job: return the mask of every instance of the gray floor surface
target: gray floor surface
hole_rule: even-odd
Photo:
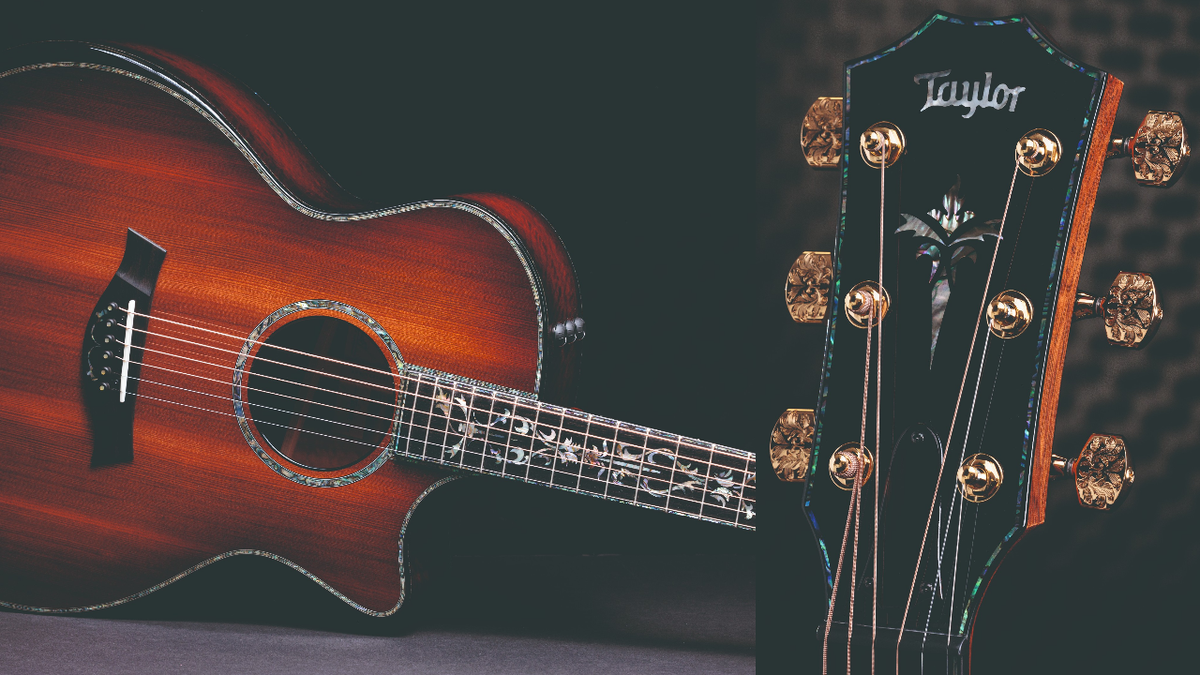
[[[619,556],[458,556],[442,562],[442,573],[426,585],[426,593],[404,621],[365,619],[307,581],[268,561],[247,559],[181,583],[107,614],[74,616],[40,615],[0,612],[0,673],[289,673],[490,673],[755,673],[754,556]],[[522,592],[536,580],[555,591],[534,596]],[[485,583],[479,569],[510,583]]]
[[[0,655],[0,669],[7,673],[261,673],[431,673],[754,673],[754,654],[692,651],[687,648],[586,642],[561,639],[428,631],[398,637],[358,636],[294,628],[222,623],[136,621],[2,613],[0,619],[4,648]]]

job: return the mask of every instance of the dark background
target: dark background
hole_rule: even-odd
[[[291,126],[327,170],[352,192],[370,200],[395,204],[480,190],[512,194],[537,207],[555,227],[571,253],[580,281],[587,329],[578,408],[741,448],[758,448],[770,431],[752,415],[760,408],[753,355],[761,338],[753,314],[753,14],[738,5],[695,3],[673,7],[632,4],[494,3],[298,8],[292,5],[136,6],[107,3],[7,10],[0,28],[0,48],[35,40],[72,38],[140,42],[175,50],[219,67],[249,85]],[[364,618],[294,572],[262,559],[227,560],[146,599],[105,613],[107,636],[131,651],[94,657],[109,665],[160,670],[140,632],[147,622],[200,622],[233,635],[231,640],[196,638],[181,669],[262,670],[255,658],[278,641],[257,627],[283,626],[351,634],[404,635],[384,650],[411,649],[431,672],[617,671],[636,666],[642,673],[677,670],[685,661],[700,671],[745,672],[755,668],[755,537],[752,533],[499,480],[469,479],[440,489],[419,509],[409,550],[423,565],[411,606],[387,621]],[[85,620],[61,619],[8,631],[13,668],[59,670],[92,653]],[[471,635],[535,639],[532,647],[472,662],[463,653],[482,649]],[[332,656],[308,651],[278,656],[292,672],[329,670]],[[596,648],[558,662],[554,653],[579,642]],[[453,637],[435,646],[430,635]]]
[[[1167,314],[1155,341],[1138,353],[1108,347],[1099,322],[1079,323],[1071,331],[1054,442],[1058,453],[1073,457],[1091,432],[1124,434],[1133,457],[1138,479],[1129,499],[1113,514],[1079,509],[1070,484],[1051,484],[1046,524],[1025,537],[1002,566],[982,604],[975,642],[977,672],[1170,672],[1195,669],[1192,647],[1200,589],[1196,577],[1200,564],[1196,519],[1200,512],[1200,469],[1195,461],[1200,422],[1200,356],[1196,351],[1196,329],[1200,319],[1200,294],[1195,287],[1200,231],[1196,226],[1200,171],[1194,170],[1168,191],[1137,187],[1126,160],[1109,162],[1100,188],[1079,289],[1103,294],[1118,269],[1151,272]],[[804,2],[761,2],[757,7],[756,257],[762,271],[755,291],[774,369],[763,394],[768,408],[809,407],[815,402],[821,332],[789,324],[779,289],[792,260],[803,250],[830,250],[838,212],[839,174],[811,172],[805,164],[797,141],[801,119],[816,96],[841,95],[843,62],[882,49],[919,25],[937,9],[968,16],[993,17],[1027,11],[1073,57],[1111,72],[1126,83],[1115,131],[1119,135],[1132,134],[1147,109],[1173,109],[1200,120],[1200,2],[1159,0],[1112,2],[889,2],[812,0]],[[780,531],[760,531],[760,666],[788,659],[792,635],[810,637],[823,612],[815,548],[800,514],[800,488],[762,481],[762,511],[793,517]],[[819,650],[799,651],[797,673],[819,669]]]

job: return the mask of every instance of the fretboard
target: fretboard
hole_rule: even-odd
[[[755,528],[755,459],[752,453],[557,406],[492,387],[426,369],[408,367],[399,455],[473,472],[504,477],[751,530]]]

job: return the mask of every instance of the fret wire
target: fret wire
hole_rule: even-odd
[[[606,470],[608,476],[604,483],[605,486],[604,491],[603,498],[608,499],[609,487],[615,476],[613,468],[617,443],[616,438],[616,433],[614,430],[614,436],[612,446],[607,453],[608,459],[608,464]],[[604,448],[608,446],[603,441],[600,447]],[[590,433],[590,425],[589,430]]]
[[[410,421],[410,430],[408,434],[410,441],[410,449],[413,436],[412,429],[417,424],[418,406],[420,395],[420,389],[423,384],[418,374],[418,378],[415,382],[412,407],[413,415]],[[421,457],[428,460],[427,451],[431,444],[429,436],[431,430],[429,426],[424,426],[425,432],[424,439],[421,443]],[[430,397],[430,411],[426,415],[426,424],[432,424],[431,418],[433,413],[432,404],[432,397]],[[415,453],[410,450],[407,454],[412,457]]]
[[[534,413],[531,421],[530,438],[530,453],[527,459],[526,465],[525,478],[526,483],[530,481],[530,474],[532,467],[534,446],[536,443],[536,431],[541,414],[541,406],[532,406]]]
[[[740,523],[744,512],[742,508],[746,500],[745,497],[745,490],[750,487],[748,483],[742,487],[739,503],[736,516],[735,524]],[[748,457],[743,472],[743,480],[747,481],[750,474],[749,471],[750,462]]]
[[[580,486],[582,490],[582,472],[584,468],[583,460],[590,459],[595,460],[586,464],[594,468],[595,477],[589,476],[590,486],[596,481],[604,480],[603,496],[607,499],[609,480],[612,476],[611,471],[611,464],[612,456],[611,451],[605,452],[607,438],[595,434],[594,429],[603,427],[599,416],[587,412],[588,418],[588,423],[584,438],[593,440],[590,450],[586,448],[581,458],[580,477]],[[609,465],[606,467],[602,460],[603,454],[607,455]],[[585,439],[585,447],[589,444]]]
[[[453,405],[457,403],[457,399],[462,393],[462,389],[459,388],[460,383],[456,382],[452,386],[453,392],[451,398],[451,412],[450,417],[453,418]],[[458,464],[460,469],[465,468],[466,445],[465,428],[462,443],[462,448],[458,454]],[[470,420],[470,401],[464,397],[464,420]]]
[[[421,386],[421,382],[413,382],[412,404],[408,408],[408,429],[411,431],[416,423],[416,395],[420,392]],[[404,454],[412,457],[414,440],[412,432],[408,432],[404,437]],[[425,440],[428,441],[428,436],[431,432],[425,431]],[[428,443],[421,443],[422,448],[428,447]],[[400,448],[400,443],[396,442],[396,449]],[[408,398],[407,387],[406,388],[406,398]],[[403,421],[404,417],[402,413],[400,417]]]
[[[496,401],[491,390],[481,391],[479,387],[474,387],[474,395],[473,404],[477,402],[480,397],[483,397],[487,405],[487,410],[484,414],[486,419],[483,427],[480,466],[481,470],[486,468],[488,459],[488,447],[491,442],[490,437],[493,428],[491,425],[494,419],[498,418],[499,414],[494,409]]]
[[[634,503],[636,504],[641,503],[639,497],[642,486],[643,476],[645,465],[645,459],[647,447],[644,441],[641,447],[643,452],[639,453],[639,470],[637,478],[635,479],[634,494]]]
[[[704,485],[706,489],[711,480],[712,468],[714,462],[714,458],[710,450],[709,458],[706,469]],[[708,504],[702,497],[701,502],[701,507],[699,513],[702,517],[704,513],[704,507]],[[744,483],[741,487],[745,489]],[[745,480],[745,476],[743,476],[743,481]]]
[[[428,383],[434,390],[433,394],[429,396],[429,410],[426,417],[426,426],[425,431],[426,447],[422,449],[422,456],[428,458],[429,447],[437,445],[429,439],[431,432],[435,431],[433,427],[436,417],[440,416],[436,409],[436,390],[439,385],[434,380]],[[439,452],[437,459],[440,464],[445,464],[444,452]],[[442,444],[443,449],[445,444]]]
[[[484,425],[483,433],[482,446],[479,467],[482,471],[485,467],[487,453],[488,435],[491,413],[490,414],[491,403],[491,399],[485,396],[489,401],[489,412],[484,413],[487,420]],[[467,409],[474,410],[476,400],[480,395],[478,386],[472,386],[472,399]],[[475,414],[472,412],[468,426],[468,432],[471,425],[475,424]],[[464,442],[464,454],[471,439]]]
[[[585,453],[587,449],[588,441],[589,436],[587,432],[591,423],[590,414],[583,413],[585,417],[584,422],[584,430],[583,435],[584,439],[579,454],[579,458],[576,485],[575,489],[580,490],[582,486]]]
[[[557,472],[558,452],[558,446],[556,445],[551,448],[552,452],[551,466],[550,485],[555,485],[554,481],[554,477]],[[555,438],[557,443],[561,443],[564,430],[563,428],[565,417],[565,409],[560,408],[559,417],[558,433]]]
[[[512,430],[515,421],[516,409],[515,402],[502,397],[501,393],[497,392],[492,395],[493,401],[493,411],[498,404],[503,409],[506,405],[508,408],[507,419],[508,417],[507,430],[503,430],[504,436],[504,441],[499,458],[501,471],[502,475],[507,476],[510,462],[508,458],[510,449],[514,447],[513,431]],[[501,428],[496,430],[500,432]]]
[[[508,431],[504,432],[506,434],[501,455],[499,459],[500,463],[501,475],[508,477],[507,469],[510,463],[508,459],[509,450],[513,445],[513,437],[512,428],[515,421],[516,409],[515,404],[510,404],[510,409],[508,415]],[[495,392],[492,396],[494,413],[497,404],[501,401],[499,392]]]
[[[561,428],[561,415],[562,409],[551,405],[539,406],[539,420],[541,420],[543,412],[558,416],[558,423]],[[554,457],[552,454],[549,467],[544,468],[549,472],[549,477],[543,484],[553,487],[554,485],[553,479],[554,475]],[[536,426],[531,434],[535,446],[541,438]],[[546,445],[545,441],[541,440],[542,444]],[[561,429],[556,434],[555,438]]]
[[[679,462],[679,448],[678,437],[674,442],[674,449],[671,455],[673,459],[671,463],[671,470],[667,481],[666,500],[664,504],[664,508],[669,508],[672,497],[672,489],[675,485],[674,475]],[[701,503],[703,503],[703,495],[701,495]]]

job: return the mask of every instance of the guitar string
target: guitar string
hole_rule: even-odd
[[[869,310],[865,346],[863,404],[861,417],[859,450],[863,458],[854,474],[850,508],[854,516],[854,536],[851,560],[850,597],[847,625],[847,673],[851,673],[851,660],[856,599],[858,546],[860,530],[861,490],[864,475],[867,469],[865,457],[867,450],[865,445],[868,402],[870,389],[871,343],[872,328],[877,316],[880,303],[872,302]]]
[[[126,308],[117,306],[119,310],[147,320],[153,319],[157,322],[169,324],[228,338],[234,340],[239,344],[247,344],[266,346],[282,351],[292,353],[326,361],[339,365],[350,366],[376,373],[390,374],[389,370],[381,370],[355,363],[277,345],[267,345],[265,340],[247,340],[245,337],[159,317],[158,312],[153,316],[135,311],[131,312]],[[134,328],[133,330],[171,339],[175,339],[164,333],[150,333],[143,329]],[[203,346],[211,346],[201,343],[191,343]],[[230,353],[240,353],[240,351],[234,351]]]
[[[852,637],[853,633],[855,601],[855,592],[857,585],[857,565],[860,524],[862,487],[866,468],[865,463],[855,474],[852,492],[854,519],[854,539],[852,551],[852,560],[850,586],[850,601],[847,625],[848,625],[846,654],[847,658],[846,672],[851,674]]]
[[[878,579],[879,507],[879,487],[883,464],[881,438],[881,380],[883,351],[882,344],[883,318],[881,314],[876,331],[878,363],[875,374],[875,441],[876,463],[873,500],[873,515],[872,519],[873,531],[872,553],[873,557],[872,576],[872,621],[871,644],[871,675],[875,675],[876,661],[875,651],[877,632]],[[880,220],[877,280],[881,290],[884,286],[883,267],[884,249],[886,183],[885,178],[886,162],[881,162],[880,171]]]
[[[355,379],[335,375],[322,371],[303,367],[285,362],[262,358],[255,356],[256,360],[324,376],[331,379],[374,388],[391,393],[395,393],[396,388]],[[335,394],[380,405],[388,405],[373,399],[305,383],[260,373],[252,373],[251,377],[258,377],[312,389],[317,392]],[[237,371],[236,367],[193,358],[172,352],[145,347],[132,346],[135,349],[180,359],[223,370]],[[736,452],[728,452],[717,447],[709,448],[697,444],[696,440],[682,440],[686,437],[680,437],[680,442],[692,447],[707,451],[711,450],[714,454],[741,459],[747,456]],[[130,359],[131,364],[140,363],[148,367],[157,368],[213,381],[218,380],[158,366]],[[404,373],[398,375],[392,372],[372,369],[376,373],[385,374],[393,378],[397,378],[406,383],[412,381],[412,376]],[[183,340],[191,345],[209,348],[229,353],[241,353],[236,351],[206,344]],[[149,335],[164,337],[161,333],[154,332],[143,329],[133,329]],[[531,399],[528,408],[548,405]],[[620,427],[597,420],[601,424],[617,430]],[[316,401],[297,399],[303,402],[321,404]],[[124,342],[116,339],[115,344],[124,346]],[[297,354],[309,355],[304,351]],[[397,406],[388,406],[393,410]],[[118,362],[125,359],[118,357]]]
[[[878,301],[869,295],[864,352],[864,381],[860,425],[859,452],[865,457],[859,463],[854,473],[851,497],[842,547],[839,553],[838,571],[835,577],[823,644],[823,675],[827,675],[828,641],[836,603],[837,588],[839,584],[851,514],[854,522],[854,537],[851,561],[850,602],[848,610],[846,652],[847,657],[846,672],[851,673],[854,620],[856,602],[858,545],[860,532],[861,508],[861,490],[867,466],[865,462],[867,415],[869,405],[872,359],[872,330],[877,331],[882,345],[883,295],[882,259],[883,255],[883,231],[885,218],[886,188],[886,161],[890,151],[889,143],[885,136],[883,158],[880,162],[880,245],[878,251],[879,270],[878,281],[880,296]],[[874,650],[876,611],[875,579],[877,575],[877,513],[878,477],[876,477],[876,495],[873,505],[875,536],[872,550],[874,558],[872,592],[872,674],[874,671]],[[881,362],[876,365],[876,453],[879,445],[879,379],[881,371],[882,349],[875,356]]]
[[[932,611],[937,597],[943,594],[943,586],[941,564],[941,558],[938,557],[935,575],[935,583],[931,585],[930,598],[923,629],[921,655],[922,663],[922,672],[924,661],[925,647],[932,617]],[[942,534],[942,526],[940,514],[942,508],[939,504],[938,509],[939,517],[934,521],[937,528],[935,532],[935,550],[937,547],[937,542],[946,540]],[[949,531],[947,528],[946,534],[948,538]]]
[[[404,392],[406,396],[410,396],[415,400],[412,408],[399,406],[401,411],[428,416],[431,424],[433,419],[446,420],[447,426],[445,430],[422,425],[411,419],[407,422],[401,422],[401,426],[407,426],[411,429],[432,431],[449,435],[456,434],[464,435],[467,440],[476,440],[485,443],[485,451],[480,453],[482,457],[486,452],[486,444],[496,445],[497,441],[485,437],[481,438],[467,434],[466,428],[461,432],[456,432],[449,426],[454,423],[462,425],[472,425],[490,428],[490,424],[481,423],[473,419],[466,419],[466,412],[462,421],[449,416],[440,415],[434,412],[432,406],[429,412],[425,412],[416,408],[416,400],[420,399],[428,401],[436,405],[437,401],[434,397],[412,393]],[[568,430],[570,434],[583,437],[585,445],[589,439],[603,443],[611,440],[615,445],[638,447],[643,449],[643,454],[656,452],[674,457],[675,462],[682,460],[699,464],[707,465],[709,469],[706,477],[711,476],[711,470],[713,466],[732,471],[737,471],[748,474],[744,480],[733,480],[728,487],[737,487],[743,489],[752,488],[748,473],[737,468],[711,461],[707,461],[699,458],[682,456],[678,451],[673,453],[666,449],[649,448],[649,444],[642,446],[632,443],[623,443],[587,432],[580,432]],[[130,378],[151,384],[158,385],[193,394],[229,401],[233,400],[227,395],[211,393],[177,386],[154,380],[150,380],[143,378]],[[387,432],[348,423],[300,413],[292,413],[301,417],[384,435],[392,436],[395,432]],[[248,406],[287,413],[293,412],[263,404],[246,401],[244,403]],[[490,411],[484,411],[472,406],[467,406],[471,413],[492,415]],[[613,457],[617,459],[629,459],[616,454],[616,450],[611,451],[603,451],[606,456]],[[529,454],[543,457],[547,456],[545,452],[530,448]],[[550,442],[530,435],[531,445],[539,440],[549,446]],[[300,431],[306,431],[302,428],[273,424],[273,426],[280,426],[285,429]],[[676,482],[673,478],[668,481],[672,486],[686,484],[687,480]],[[338,440],[344,440],[348,442],[357,442],[352,439],[329,435],[329,437]],[[492,429],[492,431],[509,434],[511,439],[513,432],[500,429]],[[601,466],[590,462],[570,461],[574,463],[587,464],[594,466]],[[273,423],[252,419],[255,424],[263,423],[268,424]],[[685,496],[671,496],[676,499],[686,499]],[[317,402],[313,403],[318,406],[323,406],[324,404]],[[392,422],[393,418],[380,418]],[[513,448],[506,445],[505,452]],[[690,475],[685,469],[683,472],[685,476]],[[514,414],[510,410],[505,417]],[[511,463],[507,458],[500,461]],[[516,436],[525,436],[518,432]],[[468,454],[475,454],[468,451],[464,450]],[[411,434],[404,438],[411,438]],[[516,448],[523,451],[525,448]],[[674,466],[670,467],[674,471]],[[443,446],[448,448],[452,446]],[[669,467],[660,467],[664,469]]]
[[[355,427],[378,434],[390,440],[373,443],[298,427],[294,427],[280,423],[255,419],[253,424],[257,425],[262,424],[280,428],[286,430],[309,434],[348,443],[375,448],[386,446],[400,434],[396,431],[389,431],[385,432],[374,429]],[[467,456],[478,455],[480,460],[479,471],[487,473],[496,473],[496,470],[488,470],[485,465],[488,458],[487,449],[487,443],[495,443],[487,439],[468,436],[464,436],[462,441],[479,441],[484,444],[484,450],[477,453],[467,449],[467,443],[463,442],[463,447],[457,451],[462,453],[462,458],[459,462],[447,461],[441,458],[434,459],[424,454],[419,455],[409,452],[402,452],[405,457],[424,460],[465,469],[472,469],[477,467],[469,466],[466,462]],[[129,394],[146,399],[179,406],[202,412],[229,417],[238,417],[236,413],[221,411],[190,404],[180,401],[153,396],[142,392],[134,393]],[[649,480],[661,481],[667,484],[669,489],[686,483],[675,482],[673,475],[670,479],[654,478],[649,478],[644,475],[644,456],[642,462],[642,468],[639,473],[639,484],[632,486],[622,483],[615,484],[639,491],[647,491],[651,489],[647,486],[643,488],[642,484]],[[445,437],[463,435],[452,430],[450,424],[458,421],[451,417],[436,416],[440,419],[445,419],[447,423],[447,429],[439,429],[420,425],[410,422],[401,424],[412,429],[421,429],[444,434]],[[729,507],[693,499],[683,495],[675,495],[667,494],[669,500],[688,502],[696,505],[723,508],[728,510],[739,511]],[[610,453],[608,466],[578,461],[568,462],[579,464],[581,472],[585,465],[604,468],[614,475],[618,472],[612,469],[612,459],[626,459]],[[229,400],[225,397],[181,388],[150,380],[141,380],[148,384],[159,385],[216,398]],[[531,456],[537,456],[545,458],[556,464],[559,460],[557,455],[550,456],[531,447],[527,452]],[[441,448],[444,452],[454,447],[443,442],[429,441],[427,433],[424,444]],[[741,502],[754,505],[755,498],[738,495],[737,499]],[[748,483],[733,481],[731,485],[744,489],[754,487]],[[514,463],[506,457],[497,457],[495,461],[499,462],[506,466]],[[544,483],[548,485],[559,485],[551,481],[539,481],[535,479],[526,479],[532,483]],[[414,408],[408,411],[417,414],[428,414],[431,418],[435,417],[434,413],[425,413]],[[613,480],[609,478],[589,478],[589,480],[603,480],[607,483]],[[665,470],[672,467],[653,465]],[[539,439],[531,439],[531,446]],[[540,467],[549,471],[551,466]],[[717,465],[723,468],[733,468],[721,465]],[[410,438],[401,434],[400,438]],[[578,482],[575,489],[580,489]],[[527,460],[521,463],[527,463],[532,460]],[[510,474],[500,472],[506,476]],[[249,404],[264,407],[258,404]],[[332,420],[321,420],[329,422]]]
[[[837,594],[840,582],[853,512],[854,501],[852,499],[847,511],[847,518],[843,533],[843,539],[841,545],[826,618],[822,654],[822,675],[828,675],[828,646]],[[851,455],[848,460],[856,474],[860,468],[860,463],[856,456]]]
[[[947,646],[953,630],[954,605],[957,587],[957,578],[961,547],[962,525],[965,505],[963,495],[958,491],[959,509],[958,531],[955,550],[950,599],[947,616]],[[1006,272],[1004,286],[1008,287],[1020,239],[1026,219],[1033,186],[1030,182],[1011,247],[1012,252]],[[986,358],[987,344],[985,340],[984,354],[981,358],[980,380],[977,380],[976,390],[972,400],[972,410],[964,436],[964,444],[960,459],[960,467],[965,459],[966,451],[969,440],[976,400]],[[984,419],[979,435],[980,444],[985,436],[999,378],[993,377]],[[1006,342],[1002,340],[999,344],[999,352],[994,373],[999,373],[1004,356]],[[973,508],[977,523],[978,507]],[[990,339],[990,330],[985,339]]]
[[[954,606],[954,600],[956,595],[959,554],[961,547],[961,532],[965,501],[960,491],[955,490],[951,497],[951,507],[946,519],[945,538],[938,549],[938,576],[940,582],[942,565],[948,544],[950,529],[954,518],[956,497],[958,506],[958,523],[950,597],[948,605],[948,618],[946,638],[948,646],[953,633],[952,629]],[[959,460],[959,466],[963,464],[970,441],[974,413],[977,409],[977,399],[984,374],[991,334],[990,329],[984,336],[977,381],[974,389],[966,427],[963,436],[963,444]],[[1032,182],[1024,198],[1022,214],[1018,220],[1016,232],[1011,249],[1010,262],[1005,275],[1005,287],[1011,274],[1012,264],[1015,258],[1016,245],[1022,232],[1028,207],[1028,201],[1032,191]],[[926,641],[934,603],[932,597],[926,620],[926,633],[923,637],[923,646]],[[998,240],[994,256],[998,256],[1000,243]],[[1000,343],[1002,359],[1004,343]],[[993,395],[996,381],[993,377]],[[939,519],[939,532],[941,527]]]
[[[917,561],[901,621],[896,647],[896,675],[899,675],[899,652],[913,596],[920,573],[921,562],[934,512],[947,458],[950,453],[950,444],[960,408],[961,400],[969,374],[970,366],[977,341],[984,311],[989,301],[988,293],[1006,222],[1020,165],[1014,163],[1013,173],[1000,225],[997,234],[997,243],[991,260],[980,307],[974,327],[972,338],[964,368],[963,377],[947,437],[946,449],[943,453],[934,487],[930,508],[919,549]]]

